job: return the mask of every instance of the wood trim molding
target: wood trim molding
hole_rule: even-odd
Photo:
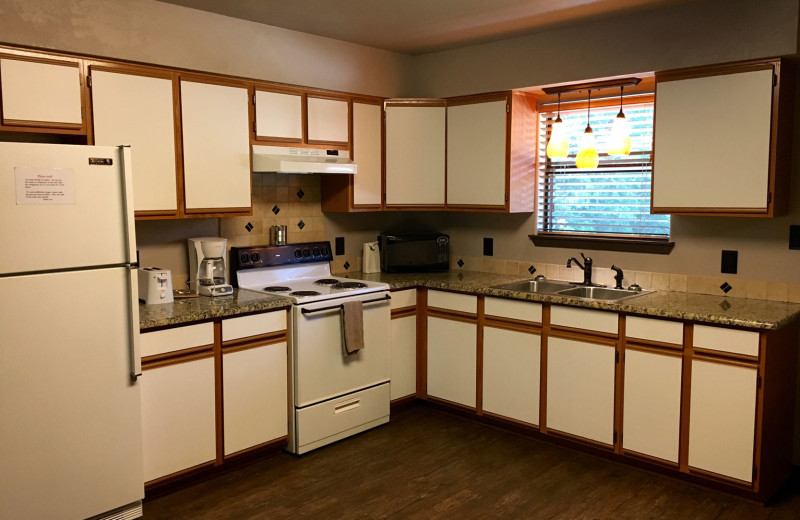
[[[141,360],[142,366],[142,370],[147,370],[185,363],[202,359],[213,357],[213,353],[214,345],[212,344],[160,354],[144,357]]]
[[[417,313],[417,307],[415,306],[413,307],[408,307],[393,309],[391,311],[391,319],[397,319],[412,316]]]
[[[471,323],[476,323],[478,318],[476,314],[446,309],[432,307],[428,307],[427,312],[428,316],[431,317]]]
[[[536,247],[579,248],[583,249],[658,254],[669,254],[674,247],[675,243],[664,239],[630,239],[595,236],[575,235],[562,235],[543,233],[529,235],[529,238]]]
[[[277,343],[283,341],[287,341],[288,333],[286,329],[275,331],[263,334],[245,337],[232,340],[222,341],[223,350],[244,346],[245,347],[250,345],[255,346],[260,346]]]
[[[503,318],[495,316],[485,316],[484,321],[484,326],[488,327],[533,334],[542,334],[542,325],[538,323],[521,321],[509,318]]]
[[[666,355],[678,357],[682,357],[683,346],[668,343],[654,342],[628,338],[624,338],[625,344],[625,350],[632,350],[655,353],[662,355]]]
[[[548,335],[555,337],[572,340],[583,341],[587,341],[612,347],[616,346],[618,339],[618,335],[609,333],[579,329],[557,325],[551,325]]]

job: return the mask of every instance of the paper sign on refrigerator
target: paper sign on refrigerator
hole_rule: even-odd
[[[74,205],[74,170],[67,168],[52,169],[42,168],[15,167],[16,183],[16,205]]]

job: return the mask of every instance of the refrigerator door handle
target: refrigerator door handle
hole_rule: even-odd
[[[136,384],[138,377],[142,375],[140,344],[139,315],[138,284],[138,270],[134,267],[128,268],[128,294],[130,298],[129,303],[130,310],[129,314],[130,324],[129,322],[130,368],[131,384]]]
[[[123,207],[126,217],[126,227],[124,231],[128,250],[127,252],[128,262],[135,267],[138,267],[136,249],[133,193],[132,166],[131,149],[130,145],[119,145],[120,157],[120,171],[122,175],[123,203]]]

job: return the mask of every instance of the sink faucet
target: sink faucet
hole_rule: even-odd
[[[614,278],[616,282],[615,289],[623,289],[622,283],[624,276],[623,270],[615,265],[612,265],[610,269],[616,272]]]
[[[591,257],[587,257],[582,253],[580,253],[584,261],[583,265],[574,257],[570,257],[567,262],[566,267],[571,269],[573,261],[583,271],[584,275],[584,280],[582,285],[591,286],[597,285],[592,282],[592,266],[593,262]]]

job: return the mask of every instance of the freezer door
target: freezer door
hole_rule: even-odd
[[[140,406],[140,384],[132,382],[130,352],[131,346],[129,268],[104,269],[0,278],[0,408],[2,415],[0,426],[0,518],[21,520],[87,518],[139,500],[144,496]]]
[[[129,148],[21,143],[0,143],[0,245],[0,275],[90,266],[116,265],[131,262],[132,210],[129,206],[129,181],[124,166],[130,167],[130,160],[125,161],[125,153],[130,154]]]

